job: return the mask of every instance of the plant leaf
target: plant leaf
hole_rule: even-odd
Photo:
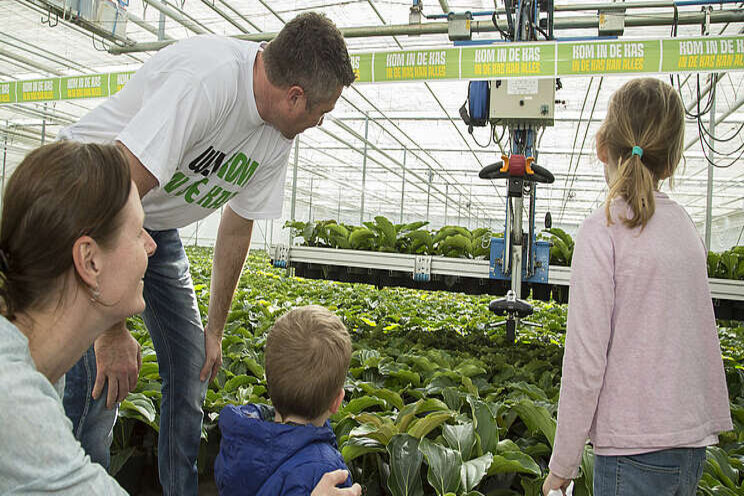
[[[475,430],[479,440],[480,450],[479,454],[484,454],[489,452],[496,453],[499,440],[499,436],[498,425],[491,410],[486,403],[469,395],[468,400],[471,407],[472,416]]]
[[[459,454],[455,451],[433,442],[425,438],[420,441],[418,450],[422,452],[427,461],[429,467],[427,475],[427,479],[438,495],[443,496],[448,492],[456,493],[460,487],[461,481],[461,471],[462,461]]]
[[[461,468],[461,489],[468,492],[473,490],[481,481],[486,474],[493,460],[493,456],[491,453],[487,453],[480,457],[464,462]]]
[[[451,419],[454,416],[452,412],[446,411],[448,412],[435,412],[431,413],[412,424],[407,431],[407,433],[414,437],[421,439],[433,430]]]
[[[390,457],[390,475],[387,482],[387,486],[391,492],[392,496],[423,496],[424,494],[420,471],[423,459],[423,455],[419,450],[419,443],[417,439],[405,434],[400,434],[393,437],[387,445],[387,451]]]
[[[463,460],[470,460],[476,443],[476,437],[472,422],[458,425],[444,425],[442,432],[443,436],[450,448],[459,452]]]

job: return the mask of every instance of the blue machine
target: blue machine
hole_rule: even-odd
[[[533,240],[534,251],[532,261],[532,265],[534,272],[530,275],[528,271],[528,259],[523,257],[522,264],[522,282],[541,283],[547,284],[548,279],[550,248],[550,243],[546,241],[537,241]],[[504,272],[505,246],[503,238],[499,238],[491,237],[489,278],[493,279],[504,280],[511,280],[511,275]]]

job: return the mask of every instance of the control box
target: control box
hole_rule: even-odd
[[[511,78],[507,79],[490,81],[489,119],[499,125],[516,126],[520,127],[529,125],[538,126],[554,126],[555,94],[555,80],[551,78]]]

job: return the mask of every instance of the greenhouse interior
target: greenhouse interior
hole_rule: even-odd
[[[228,458],[229,443],[244,443],[227,436],[221,419],[232,405],[272,404],[265,351],[274,322],[297,306],[320,305],[340,318],[353,344],[341,401],[326,417],[340,465],[366,495],[449,496],[656,494],[744,495],[744,1],[688,0],[4,0],[0,2],[0,144],[2,148],[1,209],[5,210],[7,183],[32,150],[68,139],[80,119],[103,113],[140,71],[168,71],[152,57],[176,52],[183,40],[232,39],[249,46],[274,40],[293,19],[315,12],[331,20],[344,40],[355,79],[316,124],[291,137],[264,121],[260,124],[284,136],[272,215],[257,215],[248,234],[251,249],[226,304],[215,295],[220,249],[221,221],[237,212],[227,200],[212,203],[210,214],[175,225],[188,258],[187,277],[199,331],[220,320],[218,305],[225,305],[224,329],[213,377],[205,381],[199,447],[185,467],[167,468],[166,458],[180,449],[163,441],[165,393],[163,355],[147,314],[128,318],[127,326],[138,345],[135,385],[120,395],[104,464],[97,461],[76,429],[73,446],[85,460],[68,482],[93,466],[114,486],[51,485],[58,494],[360,494],[324,488],[320,461],[300,490],[270,478],[299,476],[261,474],[278,486],[256,480],[248,462]],[[614,146],[598,132],[623,91],[640,78],[661,81],[681,105],[681,158],[674,174],[653,172],[660,194],[650,190],[652,213],[676,206],[694,242],[672,225],[642,221],[633,238],[624,222],[602,224],[609,194],[630,201],[631,187],[610,188],[619,180],[600,157]],[[639,474],[630,492],[609,492],[608,462],[669,472],[667,461],[644,463],[645,457],[682,448],[701,458],[695,467],[675,467],[677,481],[644,486]],[[149,225],[148,196],[177,193],[189,201],[207,191],[149,171],[144,153],[127,152],[155,182],[143,199],[145,228],[166,229],[161,220]],[[13,486],[13,464],[0,462],[0,493],[35,494],[41,486]],[[606,287],[600,283],[601,246],[586,240],[601,230],[612,242]],[[626,146],[627,163],[647,163],[654,152],[639,142]],[[232,176],[238,158],[221,153],[211,172]],[[662,381],[675,376],[689,380],[682,404]],[[179,489],[163,480],[188,467],[195,477]],[[584,433],[569,432],[574,410],[588,414]],[[675,374],[675,363],[700,363],[700,375]],[[170,121],[194,117],[186,105],[170,108]],[[632,395],[630,384],[648,371],[655,378]],[[712,422],[715,401],[724,401],[724,420]],[[0,270],[16,261],[0,244]],[[653,441],[633,432],[649,433],[651,423],[665,431]],[[671,124],[657,120],[647,133],[664,133]],[[606,338],[601,332],[603,319],[591,320],[609,307]],[[579,450],[568,454],[569,437],[581,436]],[[702,350],[712,342],[721,349],[712,359]],[[679,238],[652,241],[654,229]],[[667,420],[671,408],[680,409],[678,426]],[[599,374],[596,384],[575,374]],[[686,294],[688,281],[703,299]],[[632,338],[614,335],[633,326]],[[5,442],[2,459],[16,452]],[[143,276],[148,311],[148,285],[157,284]],[[280,445],[265,447],[273,460]],[[216,157],[200,155],[206,168]],[[68,409],[69,372],[63,407]],[[10,304],[1,292],[5,318]],[[247,449],[247,458],[265,456]]]

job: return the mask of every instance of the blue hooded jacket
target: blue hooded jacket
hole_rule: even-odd
[[[215,463],[215,477],[220,496],[235,496],[239,495],[254,496],[308,496],[325,473],[339,469],[348,470],[338,449],[335,436],[328,422],[323,426],[282,424],[273,422],[274,413],[273,408],[263,405],[248,404],[240,407],[229,405],[221,411],[219,421],[222,438],[219,453]],[[342,487],[351,487],[351,481],[349,477]]]

